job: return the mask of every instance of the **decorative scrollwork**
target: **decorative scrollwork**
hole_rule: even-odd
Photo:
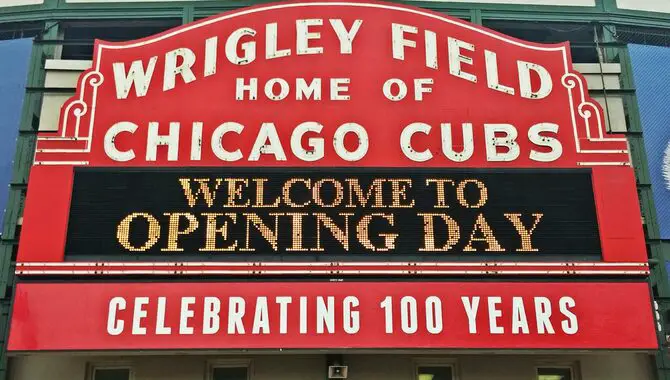
[[[626,138],[622,136],[608,135],[603,121],[602,110],[598,104],[590,98],[584,79],[576,73],[568,72],[562,76],[562,84],[568,91],[573,123],[573,127],[575,138],[576,150],[577,154],[591,155],[579,164],[588,165],[598,165],[627,164],[631,161],[628,155]],[[598,154],[600,158],[594,158],[593,154]]]
[[[92,131],[91,125],[86,131],[86,136],[79,136],[81,127],[86,116],[90,119],[90,109],[89,104],[94,98],[97,92],[97,88],[104,82],[104,77],[99,71],[89,71],[83,75],[78,86],[77,99],[73,98],[66,107],[62,118],[61,133],[61,137],[65,137],[72,136],[76,138],[90,138]],[[71,115],[74,119],[74,131],[69,130]],[[91,91],[87,91],[90,87]]]
[[[575,75],[571,73],[568,73],[562,76],[562,84],[568,89],[572,89],[576,87],[580,82],[580,81]]]

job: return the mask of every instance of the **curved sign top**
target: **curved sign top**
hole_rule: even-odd
[[[210,18],[144,39],[121,43],[96,42],[93,67],[81,77],[76,96],[64,106],[58,133],[40,135],[36,164],[108,166],[302,166],[561,167],[629,164],[626,139],[606,133],[601,108],[589,98],[584,79],[572,69],[569,44],[544,45],[524,42],[448,16],[409,7],[381,3],[301,2],[259,6]]]

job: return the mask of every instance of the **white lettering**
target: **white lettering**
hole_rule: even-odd
[[[357,297],[351,296],[346,296],[343,301],[343,310],[344,318],[343,325],[344,331],[348,334],[356,334],[360,329],[360,322],[359,311],[353,309],[359,307],[359,301]]]
[[[264,334],[270,334],[270,329],[268,312],[268,308],[267,297],[258,297],[256,304],[254,319],[252,330],[252,334],[259,334],[260,331]]]
[[[172,329],[165,326],[166,306],[167,301],[166,297],[158,297],[157,313],[156,326],[156,335],[167,335],[171,334]]]
[[[193,327],[188,326],[188,320],[194,316],[194,311],[190,308],[195,302],[195,297],[182,297],[181,302],[180,324],[179,333],[183,335],[191,335],[194,331]]]
[[[553,86],[551,76],[548,71],[544,67],[537,64],[523,61],[517,61],[520,87],[520,93],[521,97],[529,99],[542,99],[546,97],[551,93]],[[540,80],[540,88],[534,92],[531,85],[531,78],[530,71],[534,71],[538,76]]]
[[[320,78],[315,78],[311,80],[309,86],[304,78],[296,78],[296,100],[310,99],[310,97],[313,97],[313,100],[321,100],[321,86],[322,82]]]
[[[488,297],[488,304],[489,320],[490,334],[504,334],[504,328],[497,325],[498,318],[502,316],[502,312],[496,307],[502,302],[500,297]]]
[[[350,90],[347,85],[351,82],[349,78],[331,78],[330,83],[330,100],[349,100],[351,96],[346,93]]]
[[[568,319],[561,322],[562,329],[566,334],[573,335],[578,332],[578,323],[576,315],[572,311],[568,310],[576,306],[575,300],[571,297],[566,296],[560,298],[559,303],[559,311]]]
[[[472,302],[469,297],[463,296],[461,299],[468,319],[469,331],[470,334],[477,334],[477,327],[476,318],[480,300],[479,296],[472,297]]]
[[[299,324],[300,324],[299,328],[300,334],[307,334],[307,297],[302,296],[304,297],[300,297],[300,302],[299,300],[300,308],[300,315]]]
[[[437,44],[437,40],[436,33],[432,31],[426,30],[425,33],[425,48],[426,52],[425,61],[426,67],[434,69],[438,69]]]
[[[551,308],[551,304],[549,299],[545,297],[534,297],[537,327],[539,334],[544,334],[546,333],[551,334],[555,333],[552,325],[550,319],[552,313]]]
[[[215,74],[217,71],[218,37],[214,36],[206,39],[205,44],[205,59],[204,76],[207,77]]]
[[[426,299],[426,323],[427,329],[430,334],[437,334],[441,333],[443,329],[442,310],[442,304],[440,298],[435,296],[431,296]]]
[[[114,336],[119,335],[123,332],[124,328],[124,321],[117,318],[117,312],[126,309],[126,300],[122,297],[115,297],[110,300],[109,305],[108,312],[107,329],[107,333]]]
[[[519,334],[521,330],[524,334],[529,334],[529,329],[523,301],[523,297],[512,297],[513,304],[512,327],[512,334]]]
[[[159,123],[157,122],[149,122],[148,134],[147,137],[146,160],[149,161],[156,161],[157,151],[158,146],[168,146],[168,153],[167,157],[168,161],[178,161],[179,145],[179,138],[180,122],[169,122],[169,135],[158,135]]]
[[[498,91],[512,95],[514,95],[515,91],[513,88],[500,84],[499,75],[499,71],[497,61],[497,55],[493,52],[485,49],[485,57],[487,80],[487,86],[492,89]]]
[[[415,92],[415,100],[418,101],[422,101],[423,99],[423,94],[426,93],[430,93],[432,92],[432,88],[428,87],[424,87],[424,85],[431,85],[434,83],[433,79],[429,78],[419,78],[414,80]]]
[[[236,161],[242,158],[243,156],[239,148],[232,152],[230,152],[224,149],[222,140],[224,135],[229,132],[240,134],[244,128],[241,124],[233,122],[227,122],[222,124],[214,130],[212,135],[211,146],[214,153],[218,158],[224,161]]]
[[[308,121],[300,124],[295,128],[292,134],[290,143],[293,154],[301,160],[309,162],[316,161],[324,157],[324,143],[323,138],[319,138],[311,137],[307,139],[307,145],[313,149],[309,150],[302,148],[302,138],[305,133],[310,132],[320,133],[323,127],[322,125],[316,122]]]
[[[237,334],[235,333],[244,334],[245,332],[244,327],[242,322],[245,312],[245,302],[244,298],[240,297],[230,297],[229,301],[228,324],[228,334]]]
[[[401,299],[400,310],[401,308],[401,327],[404,333],[409,334],[413,334],[417,332],[418,326],[417,306],[416,299],[410,296],[406,296]]]
[[[238,65],[245,65],[254,61],[256,57],[256,42],[252,41],[243,43],[240,45],[243,51],[243,56],[239,57],[237,54],[238,45],[240,40],[243,36],[256,36],[256,30],[249,28],[240,28],[231,33],[226,42],[225,49],[227,59],[232,63]]]
[[[324,326],[328,333],[334,333],[334,311],[334,297],[328,296],[326,298],[326,302],[324,302],[324,297],[317,297],[316,301],[317,305],[316,314],[317,321],[317,325],[316,329],[318,334],[324,334]]]
[[[280,307],[279,317],[280,315],[280,334],[287,334],[288,309],[288,304],[292,304],[292,297],[276,297],[276,302]]]
[[[266,59],[271,59],[283,57],[290,56],[292,50],[286,49],[278,50],[277,46],[278,36],[277,27],[277,23],[270,23],[266,25]]]
[[[380,308],[384,309],[385,319],[385,330],[386,334],[393,334],[393,310],[392,297],[388,296],[380,303]]]
[[[541,134],[544,132],[550,132],[556,134],[559,128],[558,124],[548,123],[540,123],[532,126],[528,131],[528,137],[531,142],[539,146],[551,148],[550,152],[540,152],[534,149],[531,150],[530,155],[530,159],[541,162],[549,162],[557,160],[562,154],[562,146],[560,140],[554,137],[547,136],[546,134]]]
[[[282,161],[286,161],[286,157],[274,124],[272,123],[263,123],[259,131],[256,139],[248,158],[249,161],[258,161],[261,154],[269,154],[274,155],[276,160]]]
[[[519,157],[520,153],[519,145],[516,141],[517,135],[517,130],[513,125],[507,124],[484,124],[485,139],[487,160],[497,162],[504,161],[508,162],[513,161]],[[498,137],[496,133],[504,133],[505,137]],[[506,151],[499,151],[499,147],[506,148]]]
[[[127,121],[122,121],[113,125],[106,131],[104,138],[104,150],[107,156],[111,159],[118,162],[124,162],[129,161],[135,158],[135,154],[132,148],[125,151],[118,150],[116,143],[117,135],[124,131],[133,134],[138,128],[137,124]]]
[[[433,156],[429,149],[419,152],[414,149],[411,142],[412,136],[416,133],[422,133],[428,135],[431,129],[430,125],[424,123],[416,122],[405,127],[401,133],[400,142],[401,150],[406,157],[416,162],[423,162],[431,159]]]
[[[339,40],[340,44],[340,54],[352,54],[352,47],[353,41],[359,29],[363,22],[363,20],[358,19],[353,22],[351,29],[348,32],[341,19],[331,19],[330,21],[331,25],[335,32]]]
[[[220,326],[220,318],[219,314],[221,309],[221,305],[220,300],[216,297],[205,297],[204,300],[203,328],[203,334],[206,335],[216,334],[219,330]]]
[[[249,78],[249,84],[245,84],[244,78],[236,78],[236,100],[245,100],[244,96],[245,92],[249,93],[248,100],[257,100],[258,84],[258,78]]]
[[[396,78],[392,78],[387,80],[384,84],[382,89],[384,94],[387,99],[394,101],[399,101],[405,98],[408,91],[406,84],[400,79]],[[397,93],[393,94],[393,85],[397,85],[398,89]]]
[[[266,97],[274,101],[279,101],[284,99],[288,96],[289,90],[289,85],[287,81],[281,78],[272,78],[266,82],[264,89]],[[280,91],[277,95],[274,90],[275,84],[279,84]]]
[[[165,67],[163,83],[163,91],[174,89],[177,75],[181,75],[184,83],[189,83],[196,80],[196,78],[191,68],[195,64],[196,58],[195,53],[191,50],[187,48],[179,48],[166,53],[165,58]],[[181,64],[177,65],[180,57],[181,59]]]
[[[304,19],[296,21],[296,54],[300,55],[313,54],[323,54],[323,47],[309,47],[309,40],[320,38],[320,32],[309,32],[309,26],[320,26],[324,23],[322,19]]]
[[[202,145],[202,136],[203,122],[193,122],[192,126],[191,147],[191,153],[190,158],[194,161],[198,161],[201,159]]]
[[[147,317],[147,310],[144,309],[144,306],[148,305],[149,301],[149,297],[136,297],[135,299],[133,312],[132,335],[146,335],[146,328],[141,325],[143,319]]]
[[[344,123],[335,132],[333,139],[333,144],[336,152],[339,157],[347,161],[353,162],[359,160],[365,156],[369,147],[369,141],[367,131],[361,125],[354,123]],[[349,151],[345,146],[345,136],[349,133],[354,133],[357,138],[358,145],[355,150]]]
[[[139,97],[143,97],[147,94],[155,68],[158,57],[154,56],[150,58],[146,72],[140,59],[131,63],[130,69],[127,74],[125,68],[125,63],[121,62],[117,62],[113,63],[113,70],[114,74],[117,99],[126,99],[129,94],[130,90],[134,85],[136,96]]]
[[[473,124],[469,123],[462,123],[463,149],[461,152],[455,152],[453,148],[451,125],[450,123],[441,123],[442,145],[442,151],[445,156],[452,161],[457,162],[463,162],[471,158],[474,152]]]
[[[404,51],[405,47],[409,47],[416,48],[416,42],[404,38],[405,33],[418,34],[418,28],[411,26],[400,24],[392,23],[392,51],[394,59],[403,60],[405,59]]]
[[[461,66],[462,63],[473,65],[473,58],[462,55],[461,49],[463,49],[474,52],[475,48],[473,44],[469,43],[450,37],[448,37],[448,48],[449,70],[451,75],[476,83],[477,79],[475,75],[465,72]]]

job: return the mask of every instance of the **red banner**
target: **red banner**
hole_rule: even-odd
[[[647,283],[600,283],[424,282],[278,283],[131,283],[21,284],[17,286],[9,340],[9,351],[51,350],[218,349],[378,348],[597,349],[656,349],[657,343],[650,306],[649,289]]]

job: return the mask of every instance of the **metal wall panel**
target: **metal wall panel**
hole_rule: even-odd
[[[0,7],[22,6],[23,5],[36,5],[44,3],[44,0],[4,0],[0,1]]]
[[[657,12],[670,13],[670,1],[666,0],[617,0],[616,4],[618,8],[623,9],[643,11],[653,12]]]
[[[645,146],[648,162],[654,200],[661,238],[666,239],[670,238],[670,127],[670,71],[662,69],[666,67],[670,61],[670,48],[630,44],[629,48],[632,64],[633,72]]]
[[[0,116],[0,164],[0,212],[4,212],[8,196],[8,186],[11,180],[15,149],[24,97],[32,45],[32,39],[17,39],[19,40],[0,41],[0,74]]]

